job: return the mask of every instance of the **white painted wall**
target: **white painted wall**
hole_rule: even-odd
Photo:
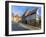
[[[36,14],[32,14],[34,15],[27,16],[26,19],[27,20],[37,19],[36,18]]]

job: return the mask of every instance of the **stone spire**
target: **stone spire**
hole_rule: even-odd
[[[17,17],[19,14],[17,10],[15,14]]]

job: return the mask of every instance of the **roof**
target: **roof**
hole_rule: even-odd
[[[33,11],[29,11],[28,8],[23,15],[23,16],[27,16],[31,15],[36,14],[36,12],[38,8],[34,8],[34,9],[31,10]]]

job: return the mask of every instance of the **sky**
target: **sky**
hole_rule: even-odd
[[[12,5],[12,9],[11,9],[13,14],[16,15],[16,12],[18,12],[18,15],[21,16],[23,15],[25,10],[28,9],[31,11],[33,8],[38,8],[39,16],[41,16],[41,7],[37,7],[27,6],[20,6]]]

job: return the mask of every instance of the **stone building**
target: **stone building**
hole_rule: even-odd
[[[39,17],[41,17],[37,15],[37,9],[39,8],[34,8],[32,11],[26,10],[23,16],[23,22],[29,25],[29,24],[33,26],[39,26],[40,25],[39,22]]]
[[[15,16],[12,16],[12,21],[16,22],[16,23],[22,20],[22,17],[18,15],[18,11]]]

